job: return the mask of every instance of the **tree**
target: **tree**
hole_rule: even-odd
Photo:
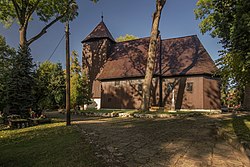
[[[120,37],[116,38],[116,42],[120,42],[132,40],[137,39],[139,38],[133,35],[126,34],[125,36],[118,36]]]
[[[31,57],[29,48],[26,46],[22,48],[20,46],[17,53],[18,54],[13,54],[10,58],[9,72],[9,76],[7,82],[8,86],[6,87],[7,93],[7,104],[10,106],[11,112],[23,115],[24,114],[28,111],[28,109],[32,107],[33,99],[32,92],[32,88],[34,83],[33,76],[33,69],[34,65],[32,61],[32,57]]]
[[[17,0],[5,0],[0,2],[0,9],[1,7],[0,15],[0,20],[5,26],[9,26],[16,21],[19,25],[20,46],[22,47],[28,46],[35,41],[45,34],[50,27],[54,24],[59,21],[64,22],[69,19],[69,20],[73,20],[78,14],[76,10],[78,7],[75,0],[21,0],[23,1]],[[40,21],[47,23],[38,33],[29,39],[27,39],[27,32],[29,25],[29,21],[31,21],[33,15],[36,15]]]
[[[35,104],[34,106],[35,110],[50,109],[63,107],[65,104],[65,79],[64,72],[60,63],[54,63],[47,61],[44,62],[38,66],[38,68],[35,73],[35,85],[33,91],[34,96],[35,100]]]
[[[78,53],[76,51],[72,51],[71,60],[71,82],[70,87],[71,85],[70,92],[70,99],[72,107],[76,109],[79,105],[83,105],[89,103],[90,99],[89,98],[89,89],[87,81],[87,76],[85,73],[81,73],[81,67],[79,63],[78,57]]]
[[[197,9],[195,10],[196,18],[201,19],[201,23],[199,25],[202,33],[210,32],[212,37],[218,37],[224,49],[220,53],[220,58],[216,61],[220,68],[220,74],[222,77],[222,85],[224,89],[228,89],[228,87],[237,87],[238,91],[244,90],[246,85],[250,83],[250,49],[249,45],[250,41],[250,9],[250,4],[249,0],[229,0],[225,1],[217,0],[199,0],[197,3]]]
[[[0,111],[2,111],[5,106],[6,108],[7,98],[7,91],[6,91],[8,86],[7,82],[9,77],[10,67],[10,58],[14,55],[16,54],[15,50],[7,45],[4,37],[0,36],[0,100]]]
[[[156,0],[156,10],[153,15],[153,20],[151,32],[149,48],[148,53],[147,63],[146,70],[145,78],[143,84],[143,91],[142,104],[141,108],[143,111],[147,111],[149,110],[150,98],[150,92],[152,84],[153,73],[155,68],[156,51],[157,45],[157,41],[159,34],[159,29],[158,31],[160,19],[162,10],[166,2],[166,0]]]

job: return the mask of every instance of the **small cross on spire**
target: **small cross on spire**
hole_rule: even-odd
[[[103,23],[103,11],[101,17]]]

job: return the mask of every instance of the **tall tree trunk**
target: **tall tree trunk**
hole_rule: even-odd
[[[27,33],[27,28],[24,26],[23,26],[19,28],[19,37],[20,35],[19,43],[21,48],[25,48],[23,47],[27,46],[27,37],[26,39]]]
[[[250,99],[250,83],[248,83],[245,87],[244,91],[243,104],[243,109],[249,111],[250,111],[250,103],[249,105]]]
[[[150,100],[150,92],[152,84],[153,72],[154,72],[156,55],[157,43],[157,39],[159,35],[159,29],[158,31],[161,14],[161,12],[166,2],[166,0],[156,0],[156,11],[154,12],[153,19],[152,27],[151,32],[150,42],[149,46],[147,62],[146,73],[145,78],[143,84],[143,96],[141,109],[144,111],[148,111],[149,110]]]

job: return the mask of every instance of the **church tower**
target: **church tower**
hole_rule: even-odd
[[[102,20],[94,29],[82,42],[83,49],[82,52],[82,61],[83,71],[87,74],[89,81],[91,94],[92,93],[91,97],[97,104],[97,108],[100,108],[101,90],[101,83],[97,80],[96,79],[107,59],[108,59],[111,52],[112,46],[115,42],[115,41],[105,24]]]

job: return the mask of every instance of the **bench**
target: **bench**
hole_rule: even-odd
[[[29,119],[29,121],[32,126],[40,124],[51,123],[51,119],[49,118],[31,118],[33,119]]]
[[[16,128],[20,129],[18,128],[24,128],[29,126],[29,121],[26,119],[11,119],[10,118],[9,123],[10,128],[14,129]]]

